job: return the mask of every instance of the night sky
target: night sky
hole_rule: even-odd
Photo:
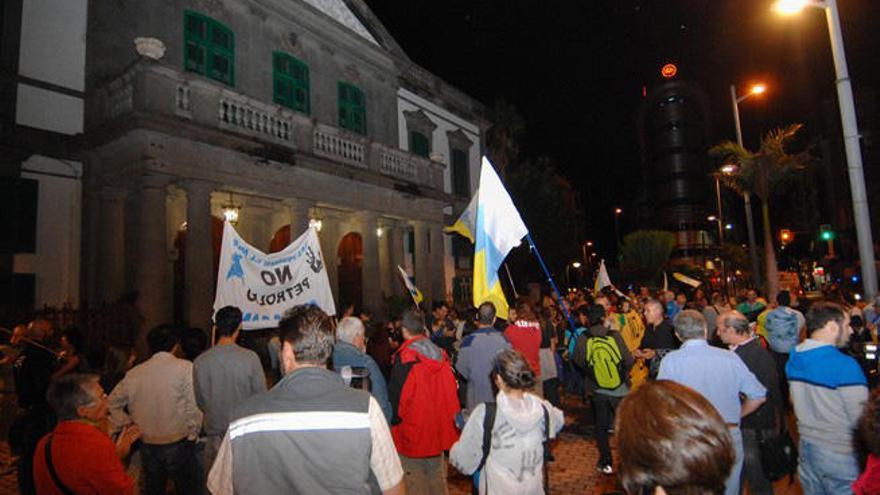
[[[659,83],[659,68],[668,61],[679,66],[678,78],[699,83],[709,96],[712,126],[708,144],[735,138],[728,86],[735,82],[743,91],[751,82],[764,81],[769,87],[767,95],[740,104],[746,146],[755,148],[762,132],[793,122],[806,123],[805,140],[820,131],[824,117],[821,102],[835,96],[833,67],[824,12],[812,8],[793,18],[783,18],[771,11],[772,0],[602,0],[570,2],[459,0],[366,0],[411,59],[491,107],[499,97],[515,105],[527,122],[523,144],[524,157],[550,156],[581,193],[587,217],[586,236],[599,240],[599,247],[613,243],[613,207],[633,205],[636,177],[642,175],[635,120],[644,88]],[[856,91],[880,89],[880,71],[877,67],[880,2],[873,0],[839,0],[850,72]],[[624,215],[623,232],[640,228]]]

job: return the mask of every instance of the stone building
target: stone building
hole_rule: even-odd
[[[448,299],[455,276],[466,274],[452,250],[452,239],[441,230],[466,204],[476,185],[487,123],[484,106],[412,62],[361,0],[146,0],[138,2],[90,2],[88,11],[83,202],[83,298],[95,303],[113,301],[135,291],[147,324],[174,319],[205,327],[211,315],[219,240],[223,215],[237,216],[236,228],[249,243],[262,250],[279,250],[311,224],[319,225],[322,248],[338,307],[353,303],[381,312],[384,296],[404,293],[394,265],[406,267],[428,299]]]

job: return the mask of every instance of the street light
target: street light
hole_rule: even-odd
[[[620,242],[619,218],[623,210],[619,207],[614,208],[614,216],[615,234],[616,246],[619,254],[621,241]]]
[[[853,206],[854,222],[856,230],[864,293],[869,301],[877,294],[877,282],[870,217],[867,200],[858,129],[853,93],[847,65],[838,9],[836,0],[781,0],[776,3],[776,10],[783,14],[795,14],[807,6],[823,8],[826,15],[836,76],[836,84]]]
[[[758,260],[754,226],[751,204],[750,192],[744,191],[743,196],[749,245],[749,252],[752,268],[753,276],[756,286],[762,286],[762,279]],[[752,86],[747,94],[741,97],[737,96],[736,88],[735,84],[730,86],[731,99],[733,108],[736,136],[738,145],[744,148],[739,109],[739,103],[740,103],[751,96],[763,94],[766,90],[766,85],[760,83]],[[728,175],[736,173],[735,167]]]

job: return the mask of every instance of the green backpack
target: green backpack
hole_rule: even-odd
[[[594,336],[588,338],[586,342],[586,364],[593,376],[594,380],[598,387],[602,389],[613,390],[617,388],[623,383],[622,376],[622,356],[616,340],[611,336],[599,337],[601,336]]]

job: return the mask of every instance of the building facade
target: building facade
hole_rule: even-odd
[[[223,216],[237,214],[236,228],[247,242],[264,251],[279,250],[311,225],[320,226],[319,237],[338,308],[352,304],[382,312],[383,297],[404,294],[394,265],[405,266],[428,299],[449,299],[456,271],[451,238],[441,231],[465,206],[476,185],[485,132],[489,125],[482,105],[412,62],[361,0],[212,0],[120,2],[88,2],[53,1],[81,6],[83,62],[80,77],[80,128],[54,129],[55,133],[81,134],[75,150],[81,159],[69,204],[56,200],[37,214],[58,239],[48,241],[56,254],[60,239],[72,240],[70,258],[81,261],[82,273],[69,273],[68,301],[94,306],[133,296],[148,325],[174,320],[207,327],[211,316]],[[53,124],[64,107],[33,96],[25,107]],[[43,212],[71,217],[66,226],[76,234],[56,231],[60,219],[43,219]],[[47,167],[45,159],[27,158],[35,170]],[[42,15],[57,18],[58,6]],[[45,53],[26,55],[40,61]]]
[[[0,306],[37,307],[77,307],[80,301],[80,254],[82,166],[80,148],[84,115],[87,0],[6,0],[0,4],[0,188],[5,204],[0,211],[5,234],[0,237]]]

